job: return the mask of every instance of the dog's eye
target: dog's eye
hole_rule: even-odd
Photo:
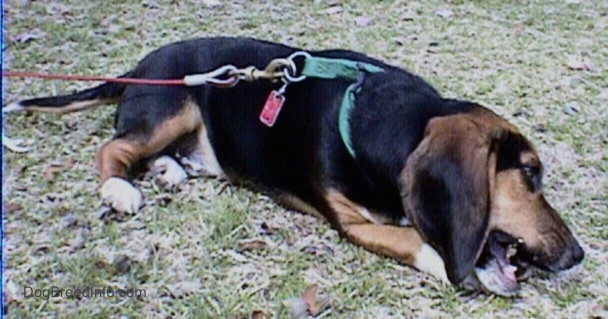
[[[531,181],[534,186],[535,189],[537,190],[541,188],[541,171],[540,167],[536,166],[524,165],[521,168],[522,170],[525,174],[527,178]]]
[[[538,167],[527,166],[523,165],[525,166],[522,166],[522,169],[528,177],[532,178],[536,175],[537,175],[539,170]]]

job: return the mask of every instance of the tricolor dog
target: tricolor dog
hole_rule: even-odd
[[[73,112],[100,105],[117,103],[114,137],[97,151],[96,160],[100,175],[100,195],[105,202],[117,211],[135,213],[142,204],[142,194],[129,180],[130,169],[140,164],[163,167],[165,184],[171,185],[181,182],[188,176],[219,176],[231,179],[245,179],[261,186],[279,202],[295,210],[323,217],[343,236],[353,243],[431,274],[444,281],[470,289],[512,296],[531,266],[553,272],[567,269],[581,262],[585,254],[568,227],[544,197],[542,187],[543,166],[535,148],[514,126],[490,110],[473,102],[445,98],[418,76],[360,53],[343,50],[325,50],[295,54],[282,81],[243,81],[229,88],[209,85],[177,86],[107,83],[74,94],[25,100],[5,106],[4,111]],[[198,39],[170,44],[151,53],[123,77],[147,79],[178,79],[188,75],[204,73],[229,65],[262,69],[274,59],[289,57],[301,49],[253,39],[224,37]],[[319,76],[304,75],[308,62],[316,59],[337,67],[333,76],[318,68]],[[355,65],[354,77],[344,76]],[[269,119],[263,117],[269,106]]]

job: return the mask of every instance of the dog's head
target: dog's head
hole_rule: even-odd
[[[503,295],[513,295],[518,287],[518,281],[526,277],[529,265],[552,272],[569,268],[579,263],[585,254],[564,222],[546,200],[542,192],[542,164],[532,144],[506,121],[483,107],[475,107],[473,112],[435,118],[428,123],[422,141],[409,157],[400,176],[402,187],[402,200],[407,215],[426,241],[438,251],[445,263],[446,271],[451,282],[472,289],[480,289]]]

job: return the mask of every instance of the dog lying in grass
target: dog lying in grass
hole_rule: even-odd
[[[135,213],[142,204],[142,194],[129,182],[129,171],[136,166],[162,167],[161,179],[168,186],[177,185],[189,176],[215,176],[252,181],[263,187],[279,202],[299,211],[322,217],[351,242],[431,274],[443,281],[469,289],[507,296],[514,295],[531,266],[553,272],[567,269],[581,262],[585,254],[564,222],[542,195],[542,163],[534,147],[514,126],[488,109],[474,102],[445,98],[418,76],[359,53],[345,50],[305,51],[275,43],[243,38],[204,38],[170,44],[152,52],[122,78],[153,79],[178,79],[232,65],[260,70],[276,59],[291,57],[274,75],[281,81],[255,80],[239,83],[231,87],[201,86],[173,86],[114,83],[110,82],[73,94],[24,100],[5,106],[4,111],[74,112],[104,104],[118,103],[114,137],[97,151],[96,160],[100,175],[100,195],[105,202],[118,212]],[[220,81],[229,82],[235,75],[229,74]]]

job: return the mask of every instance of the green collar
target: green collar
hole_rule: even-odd
[[[342,59],[336,59],[307,56],[305,62],[301,75],[308,77],[327,79],[333,79],[340,78],[350,80],[355,82],[348,86],[344,94],[339,111],[338,125],[341,138],[349,153],[353,158],[357,158],[352,145],[350,130],[350,120],[349,116],[354,106],[356,94],[360,92],[366,73],[374,73],[383,72],[383,69],[371,64],[357,61]]]

